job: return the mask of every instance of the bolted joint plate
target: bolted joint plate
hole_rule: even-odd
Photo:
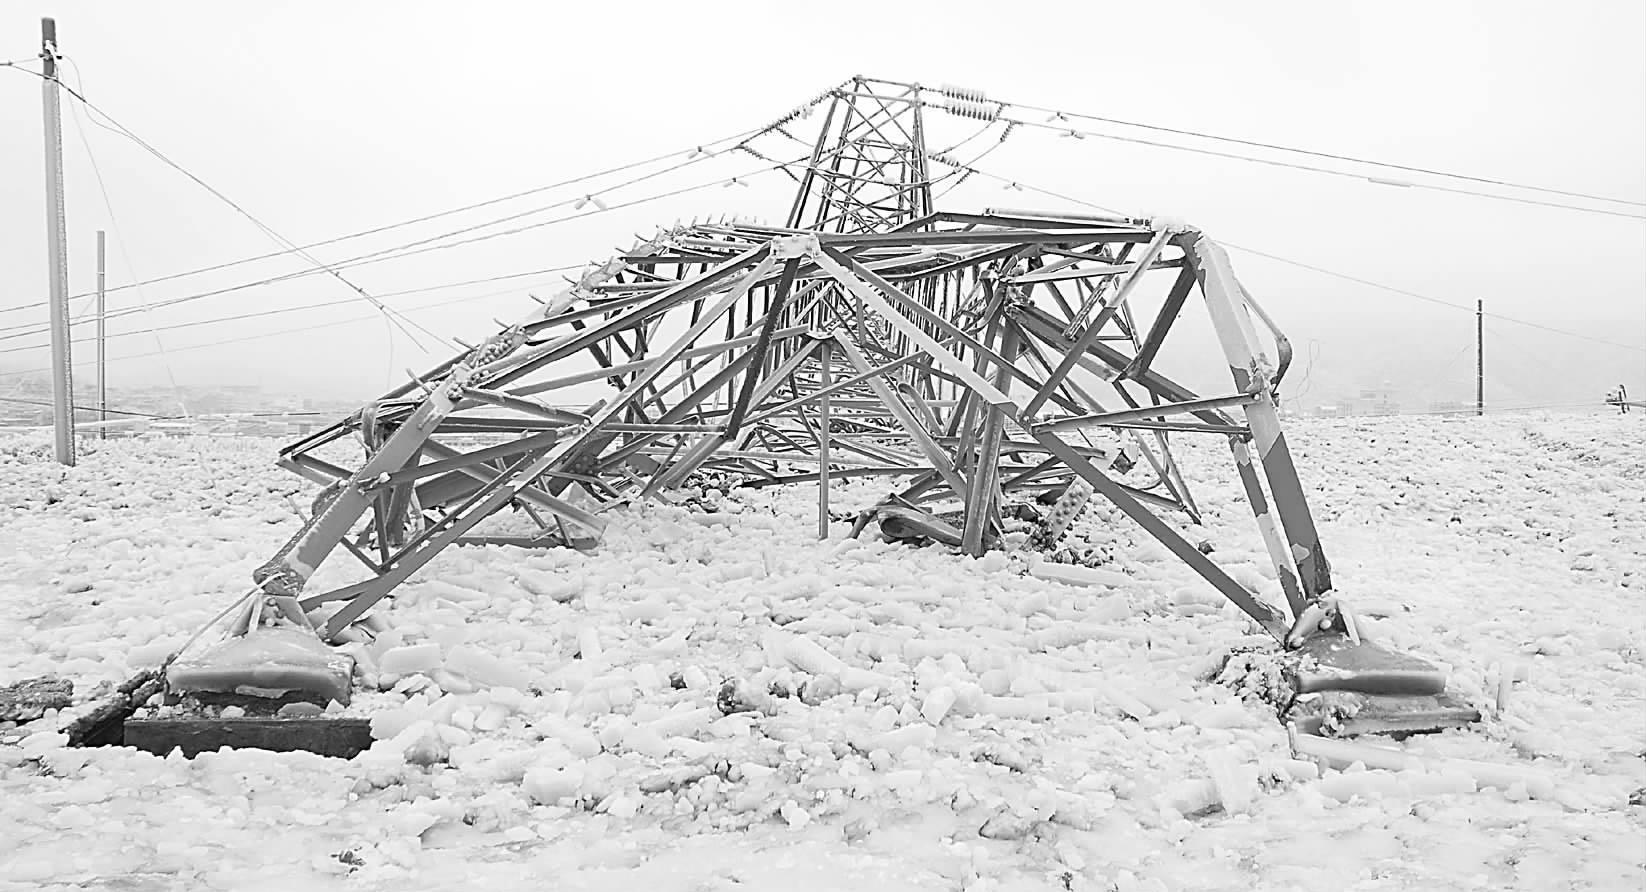
[[[779,260],[798,259],[807,259],[815,256],[821,252],[820,243],[816,235],[806,234],[773,238],[770,243],[772,257]]]

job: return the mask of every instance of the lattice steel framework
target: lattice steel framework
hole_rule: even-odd
[[[896,482],[892,502],[907,507],[958,507],[962,549],[976,555],[997,539],[1003,502],[1084,482],[1128,515],[1266,629],[1277,635],[1331,588],[1329,570],[1278,418],[1275,392],[1291,354],[1285,340],[1235,279],[1223,250],[1193,228],[1138,219],[1017,212],[952,213],[932,210],[919,87],[857,78],[835,91],[785,227],[738,222],[670,228],[612,258],[515,323],[346,418],[281,450],[282,465],[325,486],[305,527],[254,575],[264,594],[291,610],[338,604],[322,631],[333,638],[449,544],[471,542],[582,546],[599,538],[606,508],[664,494],[700,470],[733,473],[756,485],[816,482],[825,525],[831,484],[843,478],[883,477]],[[1199,512],[1170,447],[1172,434],[1225,437],[1284,592],[1285,611],[1254,596],[1155,512],[1161,508],[1197,521]],[[1193,305],[1205,308],[1233,382],[1213,397],[1195,394],[1156,367],[1178,317]],[[305,592],[310,575],[340,545],[366,565],[368,580],[327,591]],[[1073,437],[1096,429],[1130,442],[1142,460],[1127,474],[1114,471],[1112,449]],[[530,520],[530,532],[486,535],[475,527],[507,506]],[[355,468],[322,457],[327,448],[355,434],[367,455]],[[1143,288],[1157,280],[1163,297],[1152,315],[1133,316]],[[616,393],[591,405],[576,394],[602,384]]]

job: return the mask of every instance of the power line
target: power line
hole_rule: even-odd
[[[150,333],[234,322],[336,306],[353,302],[355,298],[342,298],[294,306],[252,311],[226,316],[175,323],[138,331],[120,332],[107,335],[108,340]],[[377,296],[382,299],[526,277],[571,271],[587,265],[578,263],[505,275],[382,293]],[[482,299],[488,297],[517,293],[518,287],[456,298],[452,302]],[[41,344],[0,349],[0,354],[27,352],[40,349]],[[72,343],[83,343],[92,339],[80,337]]]
[[[304,333],[378,319],[377,315],[364,315],[299,327],[259,333],[235,338],[223,339],[207,343],[173,348],[171,353],[199,350],[298,333]],[[507,291],[484,295],[472,295],[449,299],[407,309],[406,312],[420,312],[462,302],[512,292]],[[0,372],[0,378],[29,376],[50,370],[35,368]],[[110,362],[152,357],[158,354],[152,352],[110,357]]]
[[[245,217],[273,240],[319,267],[321,271],[328,272],[374,306],[388,319],[390,311],[363,289],[349,281],[295,244],[285,239],[250,213],[197,176],[169,158],[86,98],[82,91],[62,85],[64,89],[85,105],[88,111],[107,120],[108,126],[92,118],[93,123],[117,133],[137,144],[154,157],[186,177]],[[421,348],[421,343],[401,325],[401,330]],[[444,339],[424,329],[425,333],[438,340]]]
[[[1555,208],[1642,221],[1646,221],[1646,215],[1614,210],[1585,207],[1560,202],[1496,194],[1475,190],[1424,183],[1385,180],[1320,166],[1265,158],[1237,153],[1171,143],[1092,130],[1057,126],[1044,122],[1000,116],[1000,120],[1010,121],[1020,125],[1059,132],[1065,135],[1082,138],[1089,136],[1097,138],[1278,167],[1305,171],[1402,188],[1415,188],[1529,205]]]
[[[1646,207],[1646,202],[1588,193],[1549,188],[1505,180],[1380,161],[1341,154],[1224,136],[1200,131],[1173,128],[1085,113],[1067,111],[1008,101],[1000,101],[1000,105],[1054,115],[1047,123],[1071,117],[1255,148],[1260,148],[1393,170],[1427,175],[1548,194],[1642,207]]]
[[[1243,252],[1351,282],[1447,307],[1474,313],[1475,308],[1426,295],[1405,289],[1330,270],[1220,240],[1221,244]],[[1646,347],[1642,347],[1595,337],[1493,312],[1485,312],[1484,316],[1555,334],[1627,350],[1646,353]]]
[[[114,414],[155,419],[163,419],[176,416],[165,416],[148,413],[111,409],[104,410],[99,407],[91,407],[77,405],[70,407],[76,411],[86,411],[90,412],[105,411],[110,414]],[[52,403],[48,401],[33,400],[4,396],[0,396],[0,401],[19,404],[52,407]]]
[[[480,235],[454,242],[426,245],[410,250],[401,250],[431,240],[426,239],[349,258],[333,264],[335,269],[348,269],[461,246],[575,220],[610,211],[639,205],[717,186],[725,186],[785,167],[798,162],[785,162],[770,166],[751,170],[729,178],[718,179],[638,198],[625,202],[597,205],[593,209],[533,223],[507,230]],[[325,270],[302,270],[158,302],[153,306],[162,308],[318,274]],[[0,341],[40,334],[42,330],[37,327],[27,331],[18,330],[28,326],[15,326],[10,329],[0,329]],[[108,314],[107,318],[117,318],[134,313],[135,308]],[[564,201],[552,206],[571,204],[578,199]]]
[[[305,244],[300,247],[306,250],[335,244],[474,210],[562,187],[576,184],[656,163],[689,151],[698,153],[692,161],[706,160],[720,152],[703,148],[761,133],[762,127],[703,143],[690,150],[678,150],[588,174],[453,208]],[[287,255],[290,250],[281,250],[156,277],[106,289],[110,293],[120,290],[163,282]],[[0,308],[0,313],[43,306],[45,301]],[[617,186],[595,192],[601,195]]]
[[[766,125],[697,144],[689,149],[680,149],[584,175],[434,213],[354,232],[291,248],[157,277],[138,283],[131,283],[107,289],[110,293],[143,284],[152,284],[286,255],[298,250],[308,250],[449,216],[630,170],[683,154],[687,156],[687,163],[596,191],[596,195],[678,169],[724,153],[719,145],[736,142],[735,149],[753,139],[774,131],[795,140],[781,125],[827,97],[825,93]],[[109,127],[93,118],[95,124],[134,141],[149,151],[155,151],[131,133]],[[0,313],[43,306],[45,301],[0,308]],[[107,115],[86,100],[82,93],[65,85],[65,89],[99,114]]]
[[[88,137],[81,123],[78,109],[70,103],[71,117],[94,174],[117,245],[125,262],[128,274],[137,279],[135,267],[131,260],[127,245],[119,226],[105,182]],[[181,408],[186,409],[176,377],[162,340],[151,324],[150,331],[154,333],[155,344],[163,358],[168,380]],[[78,90],[84,91],[83,76],[73,59],[64,57],[74,71]],[[136,291],[146,310],[151,303],[145,291],[140,286]],[[106,320],[106,306],[103,315]]]
[[[1475,308],[1401,288],[1343,273],[1218,239],[1218,243],[1239,251],[1355,283],[1474,314]],[[1118,216],[1131,216],[1124,212],[1075,197],[974,168],[977,174],[1005,184],[1010,188],[1027,190],[1106,212]],[[1497,313],[1487,312],[1485,316],[1560,335],[1633,351],[1646,353],[1646,348],[1591,336]]]
[[[107,120],[116,130],[163,163],[177,171],[240,214],[274,241],[336,278],[387,317],[392,312],[364,289],[343,276],[337,271],[278,233],[244,208],[138,136],[78,91],[70,90],[89,111]],[[426,349],[403,324],[395,323],[420,349]],[[437,341],[446,341],[442,337],[418,325],[419,329]]]

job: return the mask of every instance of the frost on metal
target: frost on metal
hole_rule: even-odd
[[[328,647],[311,634],[293,629],[265,628],[219,642],[195,655],[177,660],[167,668],[167,686],[175,693],[234,695],[271,699],[292,698],[324,704],[333,701],[348,703],[354,658]]]
[[[1271,634],[1284,635],[1289,615],[1331,589],[1327,566],[1280,428],[1274,394],[1285,365],[1270,378],[1251,303],[1216,246],[1180,220],[1085,217],[1017,210],[972,213],[935,208],[925,114],[993,107],[968,92],[858,78],[829,94],[786,221],[778,227],[738,219],[673,227],[591,266],[563,292],[356,413],[283,449],[281,464],[320,484],[340,484],[305,526],[255,577],[268,593],[301,594],[303,611],[330,610],[322,635],[333,639],[446,546],[463,542],[591,547],[612,507],[662,497],[704,473],[759,486],[801,483],[817,486],[819,530],[828,531],[830,488],[842,479],[883,481],[882,516],[976,556],[1003,543],[1004,522],[1035,511],[1030,502],[1050,492],[1072,494],[1049,520],[1053,540],[1090,493],[1119,509]],[[1238,583],[1178,531],[1201,516],[1171,442],[1188,435],[1209,435],[1235,443],[1250,494],[1286,591],[1255,593]],[[1158,361],[1181,315],[1208,316],[1223,348],[1209,364],[1234,370],[1234,380],[1207,396],[1187,389]],[[340,546],[366,567],[367,580],[323,591],[308,590],[309,579]],[[366,453],[354,466],[338,465],[333,446],[358,438]],[[515,522],[505,534],[487,519],[506,511]]]

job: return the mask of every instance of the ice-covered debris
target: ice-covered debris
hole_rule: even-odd
[[[1290,676],[1295,670],[1296,658],[1271,651],[1252,650],[1232,653],[1216,678],[1218,683],[1227,687],[1244,699],[1254,700],[1278,709],[1289,704],[1296,694]]]
[[[175,692],[211,692],[275,698],[294,692],[323,703],[330,700],[349,701],[354,659],[327,646],[308,631],[285,628],[264,628],[220,642],[195,655],[178,659],[167,670],[167,686]]]
[[[69,706],[73,701],[74,684],[69,678],[39,677],[0,687],[0,721],[26,722],[41,718],[47,710],[56,710]]]
[[[19,820],[13,882],[52,888],[93,876],[176,875],[184,886],[259,875],[271,889],[314,884],[318,861],[356,885],[499,885],[550,870],[566,886],[644,881],[644,871],[683,868],[680,885],[780,885],[783,858],[829,873],[834,884],[878,888],[914,874],[953,888],[1165,889],[1238,886],[1255,875],[1277,887],[1472,885],[1622,887],[1639,875],[1638,808],[1626,804],[1642,782],[1636,703],[1642,692],[1642,616],[1617,607],[1617,597],[1643,591],[1641,483],[1628,472],[1638,425],[1576,415],[1560,418],[1314,420],[1287,429],[1368,638],[1452,663],[1470,702],[1489,702],[1511,656],[1534,671],[1495,724],[1407,741],[1402,752],[1538,769],[1556,784],[1551,802],[1480,790],[1472,775],[1438,770],[1326,770],[1289,754],[1265,704],[1241,705],[1256,727],[1227,727],[1232,697],[1203,683],[1203,667],[1226,653],[1280,654],[1178,561],[1138,559],[1141,534],[1103,504],[1089,506],[1069,534],[1129,581],[1118,592],[1021,576],[955,555],[811,538],[815,488],[748,490],[748,510],[707,527],[679,512],[658,516],[686,531],[664,549],[647,544],[652,509],[623,509],[600,552],[450,549],[422,572],[490,596],[485,601],[439,597],[416,583],[372,612],[395,621],[353,654],[367,678],[378,654],[403,645],[440,644],[442,665],[357,695],[349,714],[400,713],[394,735],[429,721],[403,749],[342,761],[243,751],[191,766],[117,748],[53,749],[28,765],[16,742],[45,726],[0,729],[0,811]],[[70,478],[54,511],[44,506],[43,484],[60,479],[45,436],[38,464],[9,464],[0,434],[0,602],[22,635],[0,651],[0,684],[53,671],[86,685],[128,677],[134,646],[181,641],[265,555],[264,479],[294,487],[243,444],[111,442]],[[1219,562],[1272,585],[1237,479],[1227,474],[1195,492]],[[1206,756],[1224,749],[1241,772],[1258,771],[1246,814],[1199,823],[1156,808],[1178,782],[1225,809]],[[805,637],[844,665],[893,678],[892,688],[852,693],[762,647],[771,626]],[[541,697],[477,686],[450,665],[458,647],[472,647],[528,672]],[[676,737],[655,722],[710,705],[727,677],[771,710],[721,715]],[[571,797],[534,805],[525,776],[583,766]],[[1212,438],[1172,444],[1186,471],[1228,467],[1227,446]],[[1002,843],[976,833],[1001,808],[1048,833]],[[874,504],[884,487],[840,480],[834,493],[843,509]],[[512,582],[521,571],[580,592],[567,604]],[[94,578],[98,599],[37,600],[75,578]],[[785,852],[767,845],[790,834],[782,808],[790,800],[811,817]],[[574,660],[578,628],[597,630],[600,660]],[[942,686],[956,699],[937,727],[922,712]],[[406,762],[412,752],[443,745],[446,759],[427,768]],[[1086,627],[1144,634],[1145,640],[1071,635]],[[104,846],[112,808],[129,845]],[[341,566],[313,589],[347,585],[352,568]],[[120,791],[163,784],[166,796],[120,797]],[[930,745],[860,751],[855,745],[898,746],[929,732]],[[1374,624],[1375,597],[1404,602]],[[185,822],[200,832],[186,840],[167,830]],[[1539,530],[1515,520],[1531,504]],[[190,495],[210,492],[215,518]],[[1519,653],[1545,636],[1548,654]],[[1409,546],[1387,561],[1390,536]]]

